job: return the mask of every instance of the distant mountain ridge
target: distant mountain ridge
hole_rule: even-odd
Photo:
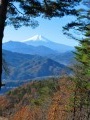
[[[8,50],[14,52],[27,54],[36,55],[42,55],[40,56],[52,54],[54,53],[55,54],[59,53],[58,52],[45,46],[35,46],[37,47],[30,45],[28,45],[22,42],[9,41],[9,42],[4,43],[2,47],[4,48],[2,49]]]
[[[62,75],[63,71],[67,73],[68,75],[70,72],[69,68],[64,65],[54,61],[54,60],[47,58],[39,56],[33,55],[29,55],[17,53],[10,52],[5,50],[3,50],[4,57],[7,62],[7,64],[8,64],[11,71],[10,72],[10,76],[8,77],[5,76],[3,72],[3,79],[14,80],[25,80],[38,77],[51,76],[53,76]]]
[[[23,42],[19,42],[11,41],[4,43],[3,44],[3,49],[8,50],[14,52],[16,52],[28,54],[32,54],[45,55],[54,54],[63,53],[65,52],[74,50],[74,47],[69,46],[62,44],[58,44],[60,43],[53,42],[50,40],[49,40],[43,36],[39,35],[35,35],[37,36],[34,36],[28,39]]]
[[[47,54],[47,58],[51,58],[51,59],[60,63],[68,66],[73,64],[74,62],[75,64],[76,59],[75,61],[75,56],[73,52],[75,51],[67,51],[69,52],[62,53],[60,54],[50,55],[48,56]]]

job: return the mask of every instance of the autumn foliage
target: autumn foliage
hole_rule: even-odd
[[[31,82],[13,90],[8,92],[5,96],[1,96],[0,99],[0,116],[8,118],[8,120],[66,120],[68,116],[69,111],[68,106],[72,90],[69,88],[74,84],[67,78],[61,78],[57,79],[51,78],[53,79],[50,79],[42,81],[37,81]]]

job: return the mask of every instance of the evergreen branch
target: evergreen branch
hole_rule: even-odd
[[[16,10],[16,11],[24,16],[25,14],[19,11],[16,6],[11,3],[8,4],[12,5]]]

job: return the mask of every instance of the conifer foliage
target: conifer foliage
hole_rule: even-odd
[[[78,31],[83,37],[82,39],[76,38],[71,34],[73,33],[68,33],[66,32],[64,33],[78,40],[79,44],[80,45],[76,46],[75,57],[78,63],[75,65],[73,69],[75,77],[73,81],[74,81],[75,85],[73,96],[73,111],[72,120],[89,120],[90,118],[90,10],[88,6],[89,6],[90,6],[90,3],[86,0],[85,2],[84,0],[84,5],[86,5],[87,7],[87,9],[80,9],[78,10],[79,14],[79,17],[78,15],[77,20],[69,24],[64,27],[65,30],[70,30],[70,29]]]

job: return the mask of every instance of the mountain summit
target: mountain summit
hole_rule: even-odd
[[[24,41],[27,43],[29,43],[30,40],[30,42],[33,41],[40,41],[49,42],[49,40],[43,36],[41,35],[36,35],[32,37],[31,37]]]

